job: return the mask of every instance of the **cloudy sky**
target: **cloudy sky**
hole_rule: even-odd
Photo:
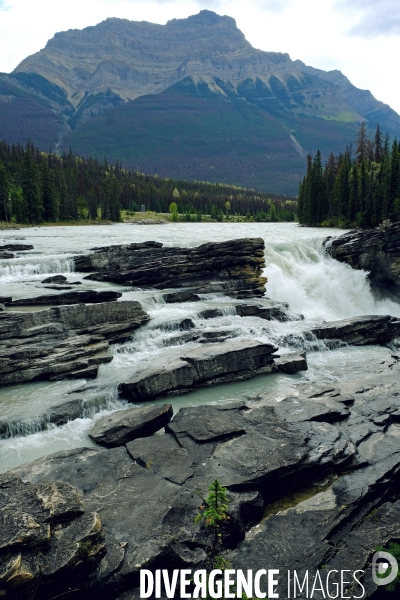
[[[11,72],[22,59],[44,47],[48,39],[58,31],[94,25],[108,17],[119,17],[134,20],[145,20],[162,24],[172,18],[184,18],[204,8],[233,17],[253,47],[269,51],[288,52],[292,59],[301,59],[307,64],[326,70],[339,69],[358,87],[371,90],[375,97],[389,104],[400,114],[400,84],[398,67],[400,52],[400,0],[245,0],[148,0],[69,0],[65,3],[52,0],[0,0],[0,72]]]

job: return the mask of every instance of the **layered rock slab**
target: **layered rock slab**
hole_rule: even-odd
[[[397,296],[400,292],[400,222],[395,223],[373,229],[350,232],[336,238],[329,238],[325,242],[325,249],[334,259],[345,263],[356,269],[361,269],[369,272],[368,277],[373,287],[379,291],[390,291]]]
[[[277,348],[270,344],[257,341],[239,339],[241,340],[228,340],[218,343],[212,343],[204,344],[172,358],[159,364],[155,364],[140,373],[128,381],[120,384],[118,388],[120,395],[130,401],[142,401],[151,400],[160,396],[174,395],[184,393],[199,387],[248,379],[262,373],[269,373],[279,370],[286,372],[294,372],[307,369],[306,357],[294,353],[285,356],[280,359],[274,356]]]
[[[58,294],[51,294],[41,295],[29,298],[24,298],[11,301],[7,304],[12,307],[15,306],[51,305],[67,305],[91,303],[101,303],[115,301],[122,296],[122,293],[113,291],[103,291],[84,290],[80,291],[65,292]],[[52,289],[61,289],[53,287]]]
[[[110,361],[112,357],[107,354],[109,343],[124,340],[138,327],[150,319],[138,302],[112,302],[89,305],[77,305],[57,307],[41,311],[31,312],[5,312],[0,314],[0,384],[8,384],[39,379],[53,379],[67,377],[96,377],[98,365]]]
[[[266,279],[262,277],[262,270],[265,265],[264,254],[264,241],[260,238],[245,238],[218,243],[207,243],[194,248],[165,247],[159,242],[149,242],[100,248],[88,255],[81,255],[74,258],[76,271],[95,271],[86,278],[94,280],[115,282],[126,286],[164,288],[194,287],[194,292],[202,293],[221,292],[234,297],[243,298],[264,295]]]
[[[400,336],[400,319],[390,316],[371,315],[351,318],[343,320],[324,323],[312,329],[311,333],[315,335],[318,339],[339,340],[351,345],[364,345],[373,344],[382,345],[387,344],[396,338]]]
[[[98,444],[109,448],[120,446],[139,438],[147,437],[152,435],[166,425],[171,420],[173,413],[172,407],[169,403],[164,405],[129,409],[116,412],[108,416],[101,418],[89,432],[89,436]]]

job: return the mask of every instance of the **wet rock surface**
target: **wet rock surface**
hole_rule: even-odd
[[[388,291],[398,295],[400,291],[400,221],[380,228],[350,232],[336,238],[328,239],[325,243],[326,251],[335,259],[348,264],[354,268],[368,271],[371,284],[375,290],[382,292]]]
[[[193,293],[209,293],[218,292],[240,298],[262,296],[265,292],[265,280],[262,276],[262,269],[265,265],[264,252],[264,241],[260,238],[246,238],[217,243],[207,243],[194,248],[164,247],[161,243],[149,242],[119,246],[112,246],[96,249],[94,253],[74,257],[76,271],[94,271],[87,279],[115,282],[124,285],[141,287],[153,287],[158,289],[180,287],[194,287]]]
[[[310,331],[319,339],[334,340],[339,340],[352,345],[380,344],[379,345],[387,344],[396,338],[400,336],[400,320],[394,317],[388,316],[373,315],[369,316],[356,317],[344,320],[324,323]]]
[[[295,353],[289,354],[284,358],[275,360],[274,353],[278,349],[271,344],[250,340],[240,339],[214,343],[214,340],[197,348],[182,352],[167,361],[154,364],[128,381],[120,384],[118,389],[121,396],[129,401],[136,402],[152,400],[158,397],[184,393],[199,387],[248,379],[259,374],[266,374],[280,370],[284,372],[294,372],[307,369],[306,358]]]
[[[122,296],[122,293],[111,291],[76,290],[78,291],[67,292],[56,294],[41,295],[29,298],[24,298],[15,300],[8,303],[11,307],[16,306],[45,305],[65,305],[91,303],[99,303],[115,301]]]
[[[81,501],[74,513],[75,521],[96,513],[99,517],[105,549],[95,568],[82,569],[75,598],[120,598],[129,590],[132,598],[138,592],[140,568],[201,568],[210,539],[210,530],[193,523],[199,505],[204,503],[209,483],[216,478],[228,489],[230,519],[223,527],[223,553],[234,569],[279,569],[284,572],[295,569],[302,578],[306,571],[326,573],[333,569],[365,570],[365,576],[360,578],[366,590],[365,599],[370,597],[377,588],[371,578],[370,561],[376,547],[399,538],[400,494],[400,363],[385,367],[379,375],[371,373],[367,383],[356,380],[346,382],[345,389],[311,384],[299,384],[298,394],[278,403],[272,398],[214,406],[203,406],[181,409],[167,425],[166,433],[134,440],[122,447],[105,450],[88,448],[58,453],[23,466],[2,476],[0,483],[1,508],[8,505],[11,490],[4,501],[4,485],[20,494],[20,488],[35,490],[37,485],[67,486],[77,490]],[[44,526],[35,530],[35,537],[24,548],[26,559],[31,562],[38,539],[50,535]],[[29,584],[18,580],[18,598],[28,598]],[[360,588],[351,588],[350,583],[344,585],[345,595],[360,595]],[[286,587],[279,587],[280,597],[285,597]],[[60,577],[57,592],[62,593],[62,581]],[[37,515],[30,504],[28,514]],[[70,564],[63,573],[74,572]],[[76,510],[85,511],[81,517],[76,516]],[[318,590],[313,597],[323,598]],[[8,582],[0,582],[7,591]]]
[[[8,243],[10,244],[0,244],[0,252],[7,251],[17,252],[21,251],[32,250],[35,248],[32,245],[26,244]]]
[[[149,317],[138,302],[131,301],[57,307],[35,312],[11,312],[7,311],[0,313],[0,385],[42,379],[51,379],[96,377],[98,365],[110,361],[111,357],[107,353],[109,343],[125,339],[138,327],[148,321]]]
[[[167,425],[173,415],[172,405],[168,404],[164,405],[130,409],[118,411],[100,419],[96,423],[89,433],[89,437],[94,440],[97,444],[110,448],[124,445],[136,439],[151,436],[158,431]]]

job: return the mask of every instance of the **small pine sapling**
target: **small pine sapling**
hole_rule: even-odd
[[[206,506],[200,506],[201,512],[195,517],[195,523],[200,524],[203,520],[207,527],[212,527],[214,534],[214,538],[209,550],[208,557],[210,563],[211,569],[220,568],[224,563],[224,558],[218,555],[218,550],[222,543],[222,535],[220,531],[220,521],[229,520],[227,513],[228,506],[227,489],[221,485],[216,478],[208,488],[209,492],[206,502]]]

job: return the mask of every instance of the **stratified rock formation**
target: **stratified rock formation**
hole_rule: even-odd
[[[378,589],[371,576],[371,558],[377,547],[399,538],[400,494],[398,482],[400,470],[400,362],[381,367],[381,374],[369,373],[361,379],[343,383],[344,389],[303,383],[298,388],[298,395],[279,402],[267,397],[256,401],[181,409],[167,425],[166,433],[134,440],[125,446],[108,450],[91,448],[75,449],[43,458],[0,476],[0,543],[0,589],[6,597],[29,600],[34,586],[37,596],[44,600],[65,593],[65,582],[75,582],[74,598],[90,600],[101,598],[138,597],[139,569],[202,569],[212,534],[209,528],[194,524],[194,518],[207,496],[208,486],[216,477],[228,490],[230,519],[223,523],[221,551],[234,569],[279,569],[284,575],[277,588],[281,598],[287,595],[287,570],[296,570],[302,580],[307,569],[312,582],[318,569],[325,579],[329,570],[365,570],[360,578],[367,592],[362,597],[367,599]],[[351,575],[344,578],[343,597],[362,596]],[[38,543],[45,544],[39,555]],[[64,526],[57,529],[62,517]]]
[[[14,300],[7,303],[10,306],[56,305],[66,305],[90,303],[102,303],[115,301],[122,296],[122,293],[108,290],[104,291],[84,290],[80,291],[65,292],[58,294],[49,294]],[[51,289],[61,289],[55,287]]]
[[[124,340],[138,327],[149,319],[138,302],[115,302],[87,305],[62,306],[35,312],[24,312],[8,311],[0,313],[0,384],[8,384],[41,379],[61,379],[65,377],[83,378],[97,376],[98,365],[113,360],[107,352],[109,343]]]
[[[136,439],[150,436],[164,427],[171,419],[173,415],[172,405],[166,403],[165,405],[136,408],[118,411],[100,419],[90,431],[89,436],[98,444],[111,448],[123,445]]]
[[[348,344],[357,346],[370,344],[384,345],[389,343],[396,338],[400,336],[400,320],[394,317],[389,316],[371,315],[351,318],[349,319],[324,323],[310,330],[318,339],[329,340],[339,340]]]
[[[233,297],[244,298],[264,295],[266,279],[261,276],[264,265],[264,241],[260,238],[245,238],[218,243],[207,243],[194,248],[165,247],[159,242],[149,242],[101,248],[88,255],[81,255],[74,258],[76,271],[96,271],[86,279],[115,282],[127,286],[162,288],[185,287],[193,287],[197,293],[221,292]]]
[[[196,388],[224,383],[249,379],[259,374],[267,374],[280,370],[284,372],[295,372],[308,369],[305,357],[292,353],[285,355],[278,363],[279,357],[274,357],[277,348],[270,344],[257,341],[239,339],[241,340],[229,340],[206,344],[190,350],[161,363],[156,363],[130,380],[119,385],[119,392],[122,397],[134,402],[149,401],[161,396],[175,395],[188,392]]]
[[[89,585],[89,578],[105,554],[104,535],[100,518],[96,512],[88,513],[84,511],[81,492],[67,483],[57,482],[43,482],[33,485],[21,481],[18,477],[5,475],[0,479],[0,596],[8,598],[28,598],[39,597],[44,600],[58,595],[70,594],[71,584],[79,582],[79,592]],[[63,576],[66,571],[69,577]]]
[[[347,233],[337,238],[329,238],[325,243],[325,249],[336,260],[349,264],[352,268],[366,270],[373,289],[380,292],[390,292],[399,297],[400,291],[400,222],[378,228]]]

